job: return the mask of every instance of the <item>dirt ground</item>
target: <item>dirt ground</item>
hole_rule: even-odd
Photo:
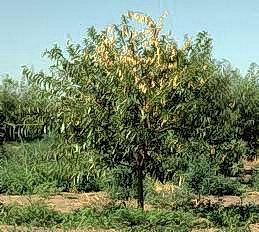
[[[13,204],[15,203],[20,204],[27,204],[40,202],[48,205],[58,211],[63,212],[70,212],[76,209],[93,205],[99,205],[101,206],[106,204],[111,201],[108,197],[104,192],[95,192],[91,193],[82,193],[78,194],[72,193],[63,193],[47,197],[46,198],[35,195],[29,196],[16,196],[0,195],[0,203],[5,204]],[[219,198],[215,196],[209,196],[201,198],[204,201],[209,201],[213,204],[218,202],[224,204],[224,206],[237,205],[241,204],[241,198],[237,196],[224,196]],[[253,203],[259,206],[259,192],[248,192],[246,196],[242,198],[243,204]]]
[[[259,205],[259,192],[248,192],[242,199],[238,196],[223,196],[219,198],[215,196],[208,196],[203,198],[203,199],[208,200],[213,204],[214,203],[219,203],[217,202],[224,204],[225,207],[232,205],[248,204],[250,203],[254,204]]]
[[[40,202],[48,205],[58,211],[63,212],[69,212],[79,208],[86,207],[92,205],[102,205],[106,204],[110,201],[109,200],[107,196],[104,192],[96,192],[92,193],[83,193],[79,194],[71,193],[62,193],[57,195],[45,197],[41,197],[36,195],[28,196],[20,196],[16,195],[12,196],[4,195],[0,195],[0,203],[7,204],[15,204],[13,203],[22,204],[27,204]]]

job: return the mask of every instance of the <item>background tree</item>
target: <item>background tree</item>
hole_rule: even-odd
[[[43,127],[44,123],[43,121],[40,125],[37,121],[37,117],[41,118],[41,114],[46,110],[46,99],[42,98],[38,99],[35,94],[37,91],[33,85],[28,86],[28,84],[23,80],[15,80],[8,76],[7,76],[2,79],[0,86],[0,110],[1,137],[1,141],[13,141],[23,139],[32,139],[40,137],[45,132]]]
[[[235,98],[235,108],[238,112],[239,116],[236,127],[239,132],[240,138],[246,142],[247,142],[249,150],[248,151],[248,155],[250,159],[255,159],[258,152],[259,118],[259,67],[254,63],[252,63],[249,68],[247,73],[245,77],[237,79],[234,90]]]

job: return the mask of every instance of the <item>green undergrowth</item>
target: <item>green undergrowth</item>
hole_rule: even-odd
[[[9,195],[46,194],[52,194],[60,192],[65,192],[73,190],[86,192],[91,191],[99,191],[101,187],[101,182],[103,173],[97,166],[96,158],[94,155],[84,154],[76,154],[56,153],[52,145],[59,142],[54,138],[50,137],[42,140],[38,140],[28,143],[10,143],[5,145],[5,152],[0,159],[0,193],[11,194]]]
[[[227,228],[231,231],[233,229],[239,229],[243,228],[244,230],[247,229],[250,224],[259,222],[259,206],[254,204],[236,205],[232,205],[227,207],[223,207],[225,206],[218,204],[213,205],[201,206],[200,206],[195,209],[194,210],[195,215],[199,216],[200,217],[208,219],[215,227],[222,228]]]
[[[17,205],[2,205],[0,209],[0,223],[4,224],[20,226],[31,226],[40,227],[61,228],[65,229],[74,228],[81,228],[79,229],[93,228],[114,229],[132,231],[187,231],[195,225],[196,217],[190,212],[185,212],[182,210],[175,211],[161,210],[163,209],[157,210],[143,211],[139,209],[125,208],[113,205],[109,205],[103,208],[85,208],[74,211],[70,213],[60,213],[49,208],[45,205],[35,204],[25,206]]]
[[[169,231],[182,232],[193,231],[191,229],[218,228],[222,231],[248,231],[248,225],[259,221],[259,211],[258,207],[253,205],[241,206],[235,206],[227,208],[218,205],[207,207],[192,208],[186,209],[181,208],[172,210],[159,208],[143,211],[139,209],[129,208],[123,207],[112,203],[101,208],[99,207],[82,208],[69,213],[62,213],[54,210],[43,204],[35,203],[28,205],[0,205],[0,224],[3,224],[28,227],[37,227],[71,229],[87,229],[91,228],[100,229],[114,229],[120,231]]]

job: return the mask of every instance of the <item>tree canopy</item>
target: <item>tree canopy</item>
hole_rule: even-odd
[[[189,160],[198,158],[203,155],[224,165],[221,171],[225,174],[231,172],[234,163],[238,162],[245,152],[245,145],[241,139],[249,137],[252,130],[251,126],[258,122],[258,118],[254,119],[254,110],[258,113],[258,96],[250,99],[250,91],[256,91],[251,84],[251,90],[244,89],[243,95],[251,100],[251,113],[246,116],[246,110],[242,108],[243,100],[238,102],[235,89],[233,80],[241,79],[239,72],[225,63],[221,63],[213,58],[212,40],[205,31],[200,33],[194,38],[186,37],[183,44],[179,46],[171,35],[162,33],[163,16],[157,21],[143,14],[134,12],[129,12],[122,16],[120,24],[110,26],[100,32],[90,28],[82,44],[68,42],[65,51],[56,45],[45,53],[52,62],[48,73],[40,72],[36,73],[25,67],[23,72],[28,82],[32,86],[38,99],[45,99],[45,109],[36,117],[26,116],[26,122],[43,123],[47,128],[59,131],[64,138],[67,144],[77,152],[84,150],[97,152],[100,156],[103,163],[110,167],[120,165],[128,167],[138,180],[138,202],[140,207],[144,208],[143,181],[145,175],[150,175],[162,181],[171,176],[178,170],[183,169]],[[241,133],[236,127],[241,115],[247,125]],[[228,152],[234,153],[232,157],[226,156]]]

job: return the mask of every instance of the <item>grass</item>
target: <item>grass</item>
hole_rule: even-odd
[[[47,206],[39,203],[33,203],[35,204],[23,205],[14,204],[12,205],[2,205],[0,208],[0,220],[1,224],[16,225],[20,226],[21,225],[29,226],[44,227],[52,227],[61,223],[62,223],[63,219],[62,215],[59,213],[51,209]]]
[[[225,207],[217,205],[208,207],[204,207],[185,209],[171,209],[171,210],[159,208],[143,211],[139,209],[122,207],[112,203],[102,207],[94,207],[82,208],[68,213],[64,213],[56,211],[46,205],[39,203],[33,203],[29,205],[19,205],[15,204],[9,205],[0,205],[0,224],[7,225],[30,227],[58,228],[67,229],[111,229],[127,231],[164,231],[187,232],[193,229],[208,228],[217,228],[221,231],[248,231],[249,224],[259,222],[259,207],[254,205]]]
[[[112,204],[102,208],[97,208],[93,207],[80,209],[70,213],[63,213],[55,211],[45,205],[39,204],[32,204],[27,206],[17,205],[2,205],[0,209],[0,223],[4,224],[20,226],[29,226],[57,228],[82,228],[86,229],[88,228],[119,229],[123,229],[131,231],[186,231],[191,228],[195,217],[192,213],[182,211],[154,210],[143,212],[142,210],[129,208],[123,208]]]
[[[195,209],[194,211],[196,215],[207,219],[216,227],[223,228],[241,228],[246,229],[251,223],[255,223],[259,222],[259,206],[257,205],[252,204],[240,205],[233,205],[226,207],[222,205],[216,204],[208,206],[202,206]]]
[[[102,174],[96,165],[96,161],[94,155],[84,154],[75,154],[74,156],[68,155],[58,154],[53,151],[52,144],[58,141],[54,138],[48,138],[40,141],[36,141],[28,143],[20,143],[6,144],[5,147],[6,154],[0,160],[0,193],[4,193],[12,195],[43,194],[55,193],[63,191],[64,192],[73,190],[78,191],[96,191],[100,190],[99,176]]]

